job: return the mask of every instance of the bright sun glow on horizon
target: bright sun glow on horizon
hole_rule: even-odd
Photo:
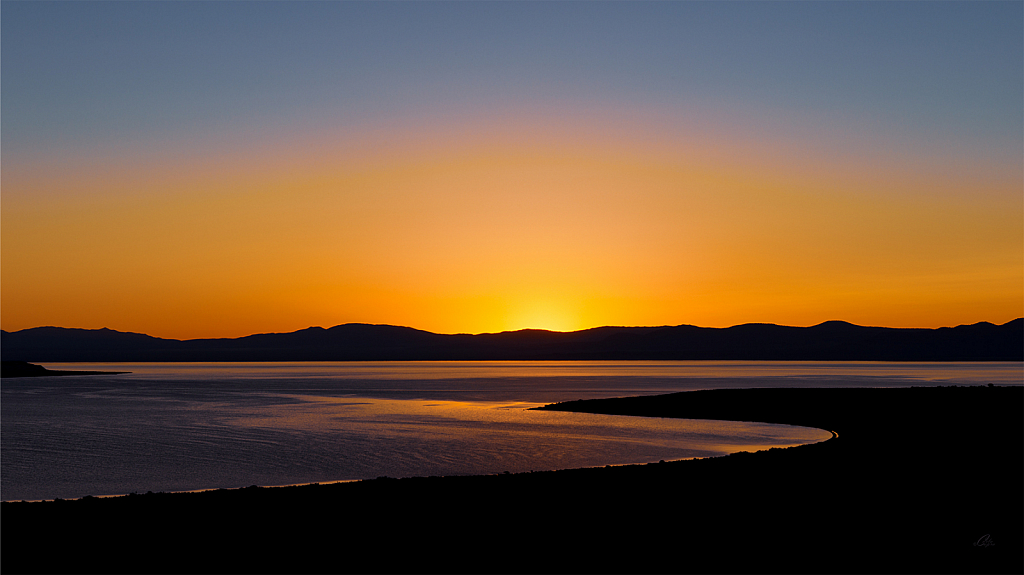
[[[577,331],[592,326],[584,326],[564,308],[559,308],[558,302],[539,302],[525,305],[521,312],[513,315],[509,324],[515,326],[522,326],[522,329],[536,329],[562,332]]]

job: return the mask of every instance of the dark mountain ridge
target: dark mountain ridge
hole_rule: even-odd
[[[325,328],[313,327],[288,333],[256,334],[238,338],[175,340],[107,329],[40,327],[11,332],[0,331],[0,351],[4,360],[39,362],[222,361],[385,361],[408,360],[743,360],[866,361],[1024,361],[1024,317],[998,326],[987,322],[934,329],[867,327],[835,320],[809,327],[794,327],[769,324],[744,324],[726,328],[706,328],[688,325],[656,327],[602,327],[572,332],[554,332],[534,329],[484,334],[438,334],[406,327],[354,323]]]

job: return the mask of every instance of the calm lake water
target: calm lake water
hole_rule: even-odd
[[[623,464],[708,456],[816,442],[832,436],[825,431],[793,426],[527,411],[530,407],[572,399],[654,394],[710,388],[1024,384],[1024,366],[1016,363],[729,362],[506,362],[46,364],[50,369],[130,371],[127,375],[5,379],[0,387],[0,498],[7,500],[64,498],[152,491],[174,491],[409,476],[483,474]]]

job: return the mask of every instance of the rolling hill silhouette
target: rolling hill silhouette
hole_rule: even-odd
[[[998,326],[987,322],[934,329],[866,327],[835,320],[810,327],[793,327],[770,324],[746,324],[725,328],[705,328],[687,325],[658,327],[602,327],[573,332],[530,330],[485,334],[438,334],[406,327],[350,323],[329,328],[313,327],[289,333],[258,334],[237,338],[177,340],[102,328],[95,330],[52,327],[39,327],[12,332],[0,331],[0,347],[4,360],[47,362],[212,361],[384,361],[407,360],[746,360],[921,361],[1024,361],[1024,317]]]

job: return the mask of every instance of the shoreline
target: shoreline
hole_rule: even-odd
[[[540,408],[615,414],[753,421],[807,426],[832,431],[833,437],[818,443],[728,456],[639,465],[482,476],[391,478],[340,483],[21,503],[0,502],[7,529],[3,529],[4,572],[318,572],[648,572],[688,570],[702,572],[1020,572],[1024,566],[1024,450],[1024,387],[959,387],[750,389],[693,391],[666,395],[564,402]],[[125,543],[118,554],[97,554],[89,551],[112,541]],[[404,553],[365,554],[383,541]],[[475,553],[437,553],[454,547]],[[926,442],[912,432],[927,429]],[[52,548],[67,548],[70,553],[47,553]],[[479,563],[479,551],[493,562]],[[666,565],[658,557],[679,557]]]

